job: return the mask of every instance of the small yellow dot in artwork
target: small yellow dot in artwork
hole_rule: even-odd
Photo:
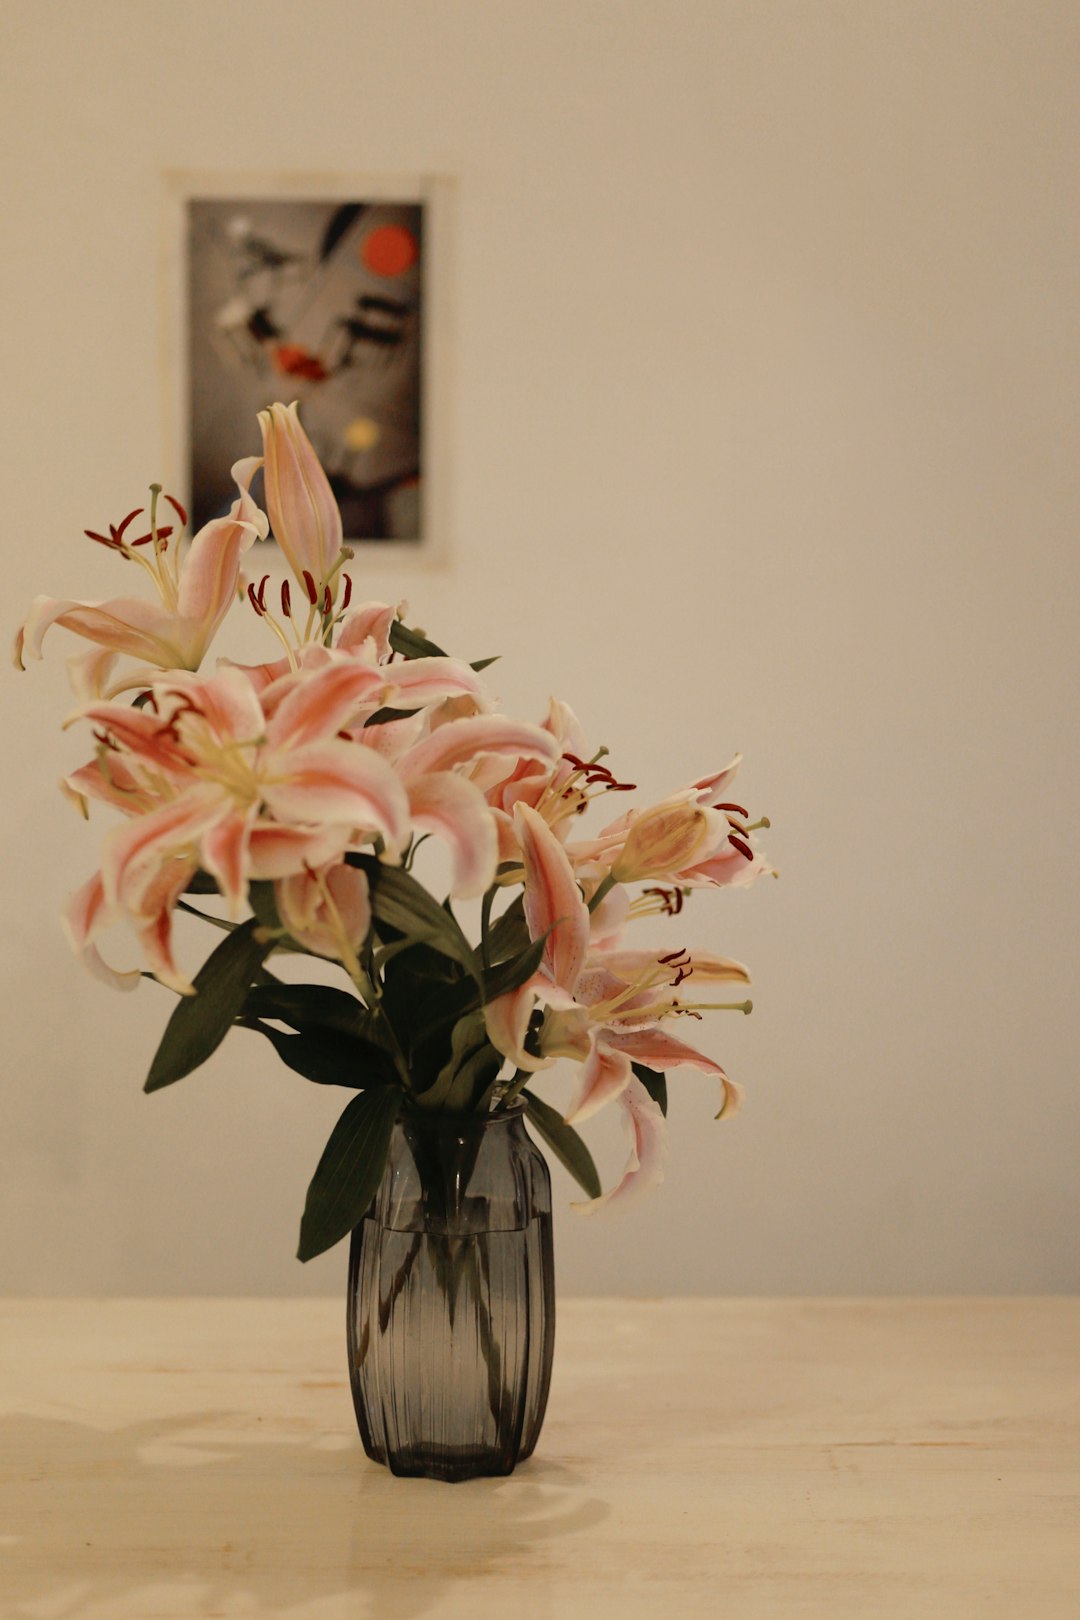
[[[350,450],[360,452],[372,449],[381,437],[381,430],[377,422],[367,417],[358,417],[349,422],[344,435],[346,445]]]

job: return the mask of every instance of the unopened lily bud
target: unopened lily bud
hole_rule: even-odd
[[[295,577],[307,584],[306,575],[320,586],[328,579],[343,549],[343,532],[340,512],[326,475],[299,420],[296,402],[286,407],[278,402],[258,414],[264,450],[265,499],[273,533]]]
[[[668,876],[701,859],[727,830],[725,820],[718,812],[690,801],[654,806],[632,821],[623,847],[611,869],[611,876],[619,883]]]

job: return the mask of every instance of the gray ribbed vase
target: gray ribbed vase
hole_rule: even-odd
[[[524,1130],[524,1108],[520,1103],[499,1114],[476,1116],[405,1113],[395,1126],[386,1172],[370,1210],[352,1234],[348,1291],[348,1351],[353,1398],[362,1441],[368,1456],[399,1474],[455,1481],[482,1475],[509,1474],[536,1446],[547,1403],[554,1341],[554,1286],[550,1179],[545,1160]]]

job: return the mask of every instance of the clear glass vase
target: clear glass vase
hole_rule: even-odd
[[[535,1448],[547,1404],[554,1340],[554,1288],[550,1177],[543,1156],[526,1134],[522,1104],[500,1113],[480,1116],[404,1113],[395,1126],[387,1168],[370,1210],[352,1234],[348,1286],[348,1349],[353,1398],[360,1432],[367,1455],[397,1474],[453,1480],[508,1473]]]

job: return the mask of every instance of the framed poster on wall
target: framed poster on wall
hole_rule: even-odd
[[[166,284],[172,436],[195,528],[227,509],[235,493],[229,471],[239,445],[259,449],[255,413],[276,400],[299,400],[301,419],[332,481],[349,545],[387,547],[429,562],[446,557],[445,513],[445,184],[413,178],[182,174],[169,177]]]

